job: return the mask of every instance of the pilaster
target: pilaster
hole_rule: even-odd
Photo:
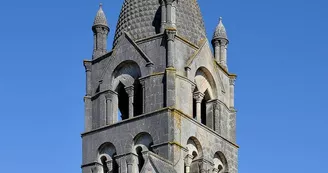
[[[166,93],[165,98],[166,96],[166,107],[171,107],[175,106],[176,98],[176,80],[175,82],[176,76],[176,69],[172,68],[167,68],[166,71],[166,77],[165,75],[166,83],[166,87],[165,89]]]

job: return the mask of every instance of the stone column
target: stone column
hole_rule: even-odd
[[[219,40],[215,40],[211,43],[213,43],[214,47],[215,60],[219,63],[221,63],[220,59],[222,58],[220,58],[221,54],[221,50],[219,49],[221,49]]]
[[[228,41],[226,40],[220,40],[220,63],[223,67],[227,68],[227,47]]]
[[[91,79],[92,62],[87,60],[86,60],[83,62],[84,64],[86,75],[86,96],[84,97],[85,111],[85,130],[86,132],[92,130],[92,103],[91,99],[92,91],[92,77]]]
[[[125,87],[125,90],[128,95],[129,99],[129,118],[133,118],[134,116],[134,86],[128,86],[130,87]]]
[[[208,172],[207,169],[207,164],[203,159],[200,163],[200,173],[207,173]]]
[[[161,0],[161,27],[160,32],[163,33],[165,29],[166,19],[167,15],[166,17],[166,9],[165,0]]]
[[[106,163],[105,163],[108,169],[108,173],[113,173],[113,160],[107,160]]]
[[[138,157],[134,154],[132,153],[126,156],[127,169],[127,173],[136,173],[138,172],[137,163],[138,165],[137,161],[138,163]]]
[[[84,65],[86,74],[86,94],[87,96],[91,96],[92,92],[91,74],[92,70],[92,62],[87,60],[85,60],[83,61]]]
[[[199,122],[201,122],[201,103],[205,95],[202,93],[198,91],[196,92],[194,92],[194,98],[196,101],[196,120]]]
[[[175,46],[174,42],[176,33],[176,30],[174,29],[168,29],[166,30],[167,38],[167,67],[174,67],[175,50]]]
[[[184,173],[190,173],[190,167],[192,162],[193,156],[189,154],[185,157],[184,161],[185,161],[186,172]]]
[[[105,95],[106,101],[106,125],[110,125],[116,123],[118,121],[117,114],[117,113],[115,114],[114,110],[114,105],[113,101],[115,97],[118,97],[118,94],[116,92],[110,91]]]

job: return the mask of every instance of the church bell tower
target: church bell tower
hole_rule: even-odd
[[[95,19],[92,28],[94,36],[94,46],[92,58],[84,61],[86,75],[85,116],[85,127],[82,137],[83,148],[82,167],[82,173],[238,173],[238,146],[236,142],[236,113],[234,105],[234,90],[236,75],[229,72],[228,65],[227,48],[229,41],[221,18],[211,41],[207,39],[203,20],[197,0],[124,0],[121,12],[117,24],[112,50],[107,51],[107,37],[110,30],[105,14],[101,5]]]

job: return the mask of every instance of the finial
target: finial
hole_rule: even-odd
[[[101,2],[99,5],[99,8],[102,8],[103,6],[103,4]]]
[[[221,17],[219,17],[219,21],[222,21],[223,18]]]

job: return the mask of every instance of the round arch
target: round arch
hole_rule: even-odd
[[[216,84],[214,79],[210,71],[205,67],[199,67],[196,71],[194,76],[194,81],[196,85],[196,89],[202,93],[207,95],[208,98],[206,99],[209,100],[214,99],[218,97],[217,93]]]
[[[203,150],[201,144],[197,138],[192,136],[193,137],[191,137],[187,140],[187,144],[188,154],[194,157],[192,158],[194,159],[198,159],[203,157]]]
[[[224,172],[224,173],[229,171],[228,167],[228,163],[226,158],[222,152],[219,151],[215,153],[213,158],[214,168],[219,170],[219,172]]]
[[[119,84],[121,83],[126,87],[132,86],[135,82],[141,75],[141,71],[140,68],[136,62],[129,60],[123,62],[116,67],[113,73],[113,77],[112,86],[114,91],[116,91]]]

